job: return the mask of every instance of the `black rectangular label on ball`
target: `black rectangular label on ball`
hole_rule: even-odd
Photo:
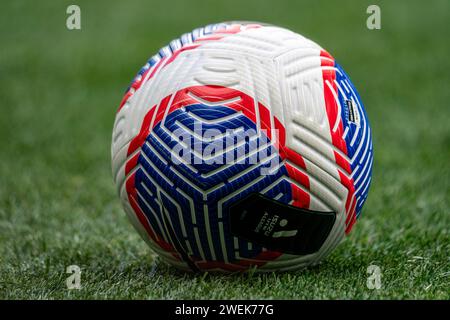
[[[325,212],[308,210],[285,204],[269,198],[257,193],[254,193],[230,207],[230,218],[231,232],[236,236],[269,249],[291,254],[300,255],[310,254],[318,251],[330,233],[336,218],[335,212]]]

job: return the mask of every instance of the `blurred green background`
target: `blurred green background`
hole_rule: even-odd
[[[350,299],[407,298],[450,299],[449,236],[450,214],[449,202],[450,158],[450,44],[449,39],[450,1],[236,1],[134,1],[3,1],[0,15],[0,298],[18,299],[25,298],[158,298],[277,298]],[[294,273],[257,275],[252,274],[229,276],[206,275],[196,276],[179,273],[157,261],[130,225],[121,209],[110,172],[110,139],[115,112],[126,88],[135,74],[151,55],[174,38],[197,27],[226,20],[256,20],[284,26],[313,39],[333,54],[351,77],[363,99],[373,128],[375,155],[372,187],[361,218],[346,241],[320,266]],[[75,3],[81,7],[81,30],[68,31],[66,27],[66,7]],[[82,268],[81,290],[66,290],[66,267],[73,264]],[[367,266],[377,264],[382,269],[382,286],[380,290],[368,290],[367,285]],[[366,9],[372,3],[381,7],[381,30],[368,30]]]

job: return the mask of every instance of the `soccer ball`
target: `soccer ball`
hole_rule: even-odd
[[[149,59],[133,80],[118,109],[112,135],[112,172],[123,207],[135,228],[162,260],[183,270],[235,272],[255,267],[259,271],[291,270],[318,263],[332,251],[350,231],[361,211],[369,191],[373,159],[371,131],[361,99],[346,73],[330,54],[313,41],[284,28],[257,23],[227,22],[207,26],[182,35]]]

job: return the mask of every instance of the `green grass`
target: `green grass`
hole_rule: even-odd
[[[3,2],[0,17],[0,299],[115,298],[212,298],[417,299],[450,299],[449,231],[450,219],[450,90],[448,23],[450,16],[450,2],[443,0],[425,4],[421,1],[379,1],[382,13],[382,30],[371,31],[366,28],[366,7],[376,1],[278,1],[274,4],[267,1],[185,1],[123,1],[115,3],[86,1]],[[110,171],[110,140],[114,116],[124,90],[136,72],[157,49],[180,34],[208,23],[231,19],[264,21],[285,26],[314,39],[331,52],[351,76],[362,96],[373,128],[375,155],[372,187],[361,218],[350,235],[329,258],[317,267],[293,273],[256,275],[250,274],[229,276],[181,274],[163,264],[153,256],[126,219],[115,191]],[[68,31],[65,27],[66,7],[72,3],[80,4],[82,12],[82,31]],[[82,268],[81,290],[67,290],[65,268],[74,263]],[[368,290],[366,268],[372,264],[380,266],[382,273],[382,289]]]

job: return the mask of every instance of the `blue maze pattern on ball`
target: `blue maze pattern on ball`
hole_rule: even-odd
[[[177,243],[194,261],[209,261],[232,262],[238,259],[253,258],[263,251],[262,247],[234,237],[230,232],[228,213],[228,206],[254,192],[259,192],[284,203],[289,203],[292,197],[290,183],[282,178],[287,177],[287,173],[275,148],[263,132],[256,132],[256,125],[244,115],[228,107],[194,104],[172,112],[160,123],[155,126],[147,138],[138,161],[141,167],[136,173],[135,181],[139,204],[157,234],[170,244]],[[227,163],[227,159],[236,159],[237,148],[225,149],[216,158],[220,163],[210,163],[198,152],[203,152],[211,143],[211,139],[204,138],[204,132],[214,130],[219,134],[212,140],[216,143],[226,144],[226,139],[234,139],[237,147],[239,141],[243,142],[241,147],[244,152],[244,161]],[[190,162],[175,164],[172,151],[183,143],[179,137],[181,131],[192,138],[190,146]],[[270,174],[261,174],[262,167],[268,169],[274,163],[281,164]],[[252,142],[257,141],[258,150],[253,148]],[[198,132],[193,131],[200,125],[202,130]],[[165,218],[169,219],[170,223],[165,224]],[[225,135],[227,130],[234,133]],[[254,156],[255,152],[257,156],[256,164]],[[243,139],[244,131],[247,139]],[[173,227],[173,233],[168,229]]]
[[[349,108],[341,107],[341,118],[343,125],[347,132],[344,133],[344,138],[346,142],[347,150],[347,155],[351,161],[349,161],[351,168],[355,188],[356,206],[356,216],[359,217],[363,206],[367,198],[371,181],[373,161],[373,150],[371,132],[370,127],[365,109],[359,95],[354,86],[345,72],[339,64],[335,62],[335,68],[339,102],[341,106],[345,106],[348,101],[352,101],[355,111],[358,115],[359,123],[355,123],[349,120]]]

